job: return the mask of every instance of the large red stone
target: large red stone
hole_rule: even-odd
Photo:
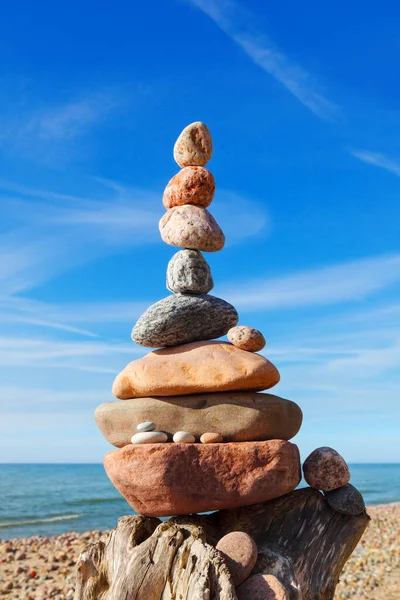
[[[108,476],[135,511],[146,516],[166,516],[233,508],[254,504],[276,498],[294,490],[300,481],[300,461],[297,445],[279,439],[261,442],[249,442],[210,444],[161,444],[129,445],[105,455],[104,464]]]

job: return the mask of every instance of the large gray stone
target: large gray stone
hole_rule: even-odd
[[[209,266],[199,250],[184,249],[176,253],[169,262],[167,270],[167,287],[171,292],[178,293],[207,294],[212,289],[214,284]]]
[[[238,321],[238,314],[235,308],[225,301],[216,297],[204,294],[200,295],[191,295],[175,294],[167,297],[151,306],[138,320],[132,331],[132,340],[138,344],[147,347],[155,348],[167,346],[175,346],[196,341],[214,339],[225,335]]]

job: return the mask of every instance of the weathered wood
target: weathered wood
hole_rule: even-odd
[[[175,600],[179,599],[208,600],[236,600],[235,589],[230,580],[229,571],[217,550],[206,543],[203,529],[194,523],[180,526],[172,522],[161,522],[157,519],[141,517],[124,517],[119,520],[117,528],[112,531],[106,543],[100,542],[92,544],[81,554],[77,567],[77,585],[75,593],[75,600]]]
[[[331,509],[320,492],[306,488],[265,503],[233,510],[223,510],[207,515],[197,515],[173,518],[163,524],[157,519],[138,517],[124,517],[119,520],[118,527],[112,531],[106,544],[100,542],[89,546],[79,559],[75,600],[236,600],[236,595],[226,565],[214,547],[222,536],[232,531],[245,531],[255,539],[259,550],[259,557],[253,572],[272,573],[286,586],[290,600],[332,600],[341,570],[356,546],[369,521],[367,513],[356,516],[343,515]]]

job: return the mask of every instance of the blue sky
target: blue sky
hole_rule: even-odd
[[[351,462],[400,461],[399,429],[400,337],[400,126],[398,68],[400,6],[385,0],[378,5],[337,1],[334,6],[319,3],[206,0],[169,0],[146,3],[70,2],[64,5],[41,1],[8,3],[1,20],[0,151],[0,411],[0,462],[99,462],[109,447],[94,424],[93,411],[99,403],[112,400],[111,387],[116,372],[146,351],[130,342],[130,329],[145,307],[167,295],[164,272],[174,249],[161,242],[157,224],[164,211],[160,200],[166,183],[179,169],[172,159],[172,145],[183,127],[198,119],[209,124],[216,149],[209,166],[217,181],[217,193],[210,209],[228,237],[225,251],[206,255],[216,283],[213,293],[233,303],[240,312],[240,323],[260,328],[267,340],[265,355],[279,367],[282,381],[273,391],[301,404],[305,424],[296,439],[304,458],[315,446],[332,445]]]

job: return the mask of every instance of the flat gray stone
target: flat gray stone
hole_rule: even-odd
[[[343,514],[355,516],[364,512],[365,508],[364,500],[360,492],[351,484],[348,484],[344,486],[328,492],[324,492],[325,497],[330,507],[336,511]]]
[[[206,294],[194,295],[174,294],[152,305],[138,320],[132,331],[132,340],[138,344],[146,347],[155,348],[185,344],[191,342],[218,338],[225,335],[238,321],[238,314],[235,308],[224,300]]]
[[[167,289],[175,293],[207,294],[214,286],[213,280],[209,266],[200,251],[188,249],[184,249],[176,253],[169,262],[167,270]]]

